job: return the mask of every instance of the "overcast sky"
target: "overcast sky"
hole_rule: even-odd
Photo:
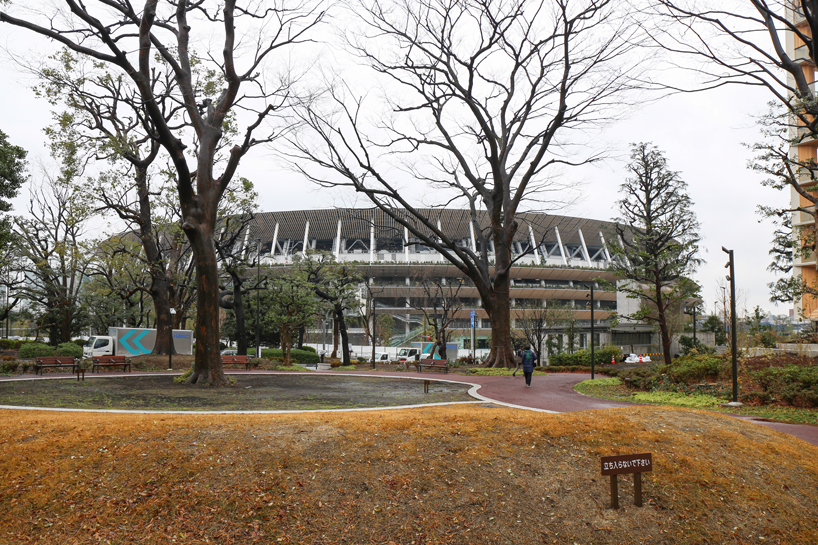
[[[711,313],[718,292],[717,281],[725,276],[726,255],[721,250],[722,246],[735,250],[737,287],[745,307],[750,310],[757,305],[774,314],[788,314],[790,306],[770,304],[767,284],[776,278],[765,270],[771,259],[768,255],[773,228],[769,221],[760,222],[755,207],[761,203],[782,206],[789,202],[789,195],[762,187],[758,176],[746,168],[750,153],[742,144],[758,141],[758,132],[752,117],[763,112],[770,97],[763,90],[734,87],[692,95],[677,95],[643,106],[625,120],[605,128],[599,138],[615,150],[611,158],[596,166],[563,171],[571,181],[582,184],[584,199],[560,213],[610,221],[615,217],[619,185],[625,180],[630,142],[652,142],[664,152],[670,168],[679,172],[687,183],[701,227],[703,259],[707,260],[694,277],[702,286],[706,307]],[[0,127],[10,138],[11,142],[28,150],[31,165],[46,157],[43,129],[50,121],[47,102],[34,98],[31,88],[33,81],[6,61],[0,65],[0,102],[3,111]],[[269,151],[256,147],[243,159],[240,173],[254,182],[261,198],[260,209],[266,211],[331,207],[338,204],[337,197],[307,186],[294,174],[274,165]],[[30,39],[22,31],[1,25],[0,44],[15,50]],[[17,214],[23,212],[25,190],[15,202]]]

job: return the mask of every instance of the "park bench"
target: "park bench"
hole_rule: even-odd
[[[130,360],[123,356],[100,356],[98,357],[93,357],[92,364],[92,372],[99,372],[100,367],[106,366],[111,367],[121,367],[131,373],[131,367]]]
[[[71,367],[71,372],[73,373],[77,365],[75,358],[68,356],[52,356],[50,357],[36,357],[35,370],[35,374],[41,374],[44,367]]]
[[[221,362],[223,367],[229,365],[243,365],[246,370],[250,370],[251,364],[250,357],[246,355],[221,355]]]
[[[422,372],[423,368],[443,370],[444,373],[448,373],[448,369],[449,365],[447,360],[422,359],[415,363],[418,372]]]

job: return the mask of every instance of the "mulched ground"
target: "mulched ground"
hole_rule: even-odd
[[[475,400],[468,395],[469,385],[430,381],[429,393],[424,393],[423,380],[415,380],[382,378],[325,376],[307,373],[265,375],[243,374],[231,375],[236,383],[230,388],[203,388],[174,383],[172,375],[112,377],[87,376],[85,381],[78,382],[74,379],[0,382],[0,405],[100,409],[186,410],[196,411],[223,410],[289,410],[381,407]]]

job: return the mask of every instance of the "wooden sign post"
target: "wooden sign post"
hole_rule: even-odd
[[[652,471],[652,454],[648,453],[639,454],[612,456],[605,456],[601,458],[602,475],[610,475],[611,499],[611,506],[614,510],[619,508],[618,493],[618,474],[634,474],[634,504],[640,508],[642,505],[641,473]]]

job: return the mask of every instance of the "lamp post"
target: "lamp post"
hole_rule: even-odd
[[[594,284],[592,281],[589,286],[590,290],[590,295],[585,297],[590,297],[590,312],[591,310],[590,319],[590,341],[591,361],[592,381],[595,377],[594,345],[594,335],[595,331],[594,326]]]
[[[172,372],[172,355],[174,350],[173,331],[173,317],[176,313],[176,309],[169,305],[169,334],[168,353],[169,359],[168,370]]]
[[[727,278],[730,282],[731,294],[731,327],[732,375],[732,401],[727,405],[736,406],[742,405],[738,400],[737,363],[737,341],[736,306],[735,281],[734,264],[734,251],[721,247],[723,251],[728,254],[729,260],[725,267],[730,269]]]
[[[695,302],[691,307],[685,306],[684,310],[685,314],[692,315],[693,319],[693,342],[694,346],[697,345],[696,315],[698,303],[699,302]]]
[[[260,266],[261,244],[261,238],[258,239],[257,264],[257,284],[256,288],[257,294],[257,302],[256,325],[256,358],[260,358],[261,354],[260,343],[260,293],[261,289],[260,280]]]

